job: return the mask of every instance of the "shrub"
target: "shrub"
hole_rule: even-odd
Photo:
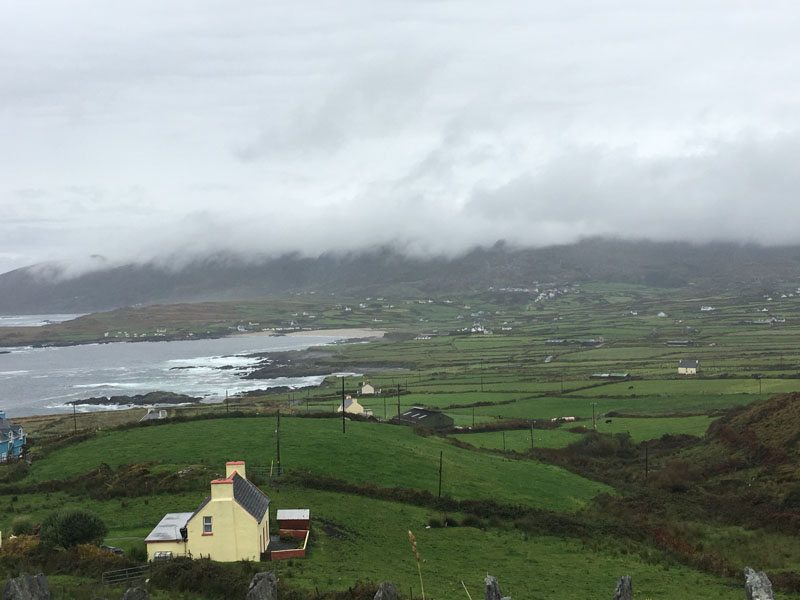
[[[482,520],[478,517],[470,514],[465,516],[462,520],[461,525],[465,527],[473,527],[483,529],[485,525]]]
[[[136,562],[145,563],[148,559],[147,555],[146,546],[138,544],[133,546],[128,550],[127,554],[128,558]]]
[[[11,528],[12,534],[16,536],[25,535],[31,535],[34,533],[35,527],[34,521],[28,516],[17,516],[12,522]]]
[[[93,513],[80,509],[66,509],[51,513],[46,517],[41,526],[40,535],[41,540],[44,545],[50,547],[60,546],[66,548],[70,548],[78,544],[100,544],[107,532],[107,527],[99,517]]]
[[[212,597],[230,598],[244,597],[247,592],[249,582],[256,570],[251,563],[244,562],[228,564],[217,563],[205,558],[194,560],[182,556],[173,560],[154,564],[152,569],[151,582],[154,586],[161,589],[181,592],[200,593]]]

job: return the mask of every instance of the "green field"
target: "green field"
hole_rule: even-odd
[[[307,470],[357,483],[374,483],[387,487],[400,486],[437,492],[439,454],[443,456],[444,492],[456,498],[494,499],[496,488],[503,487],[503,502],[550,509],[577,510],[598,493],[610,490],[605,486],[585,479],[559,468],[529,460],[513,460],[456,448],[439,438],[417,436],[407,427],[355,422],[347,424],[347,434],[342,434],[340,420],[283,418],[281,422],[281,457],[284,468]],[[222,468],[226,460],[245,460],[253,464],[270,465],[275,458],[275,418],[259,418],[212,420],[164,426],[147,427],[102,434],[96,438],[53,453],[34,465],[29,480],[34,481],[60,479],[80,474],[105,463],[113,467],[132,462],[154,462],[176,470],[186,465],[204,464]]]
[[[569,432],[570,424],[554,429],[534,429],[532,433],[528,430],[511,430],[503,432],[493,432],[462,434],[452,435],[455,438],[481,448],[525,452],[533,447],[562,448],[580,439],[581,434]],[[629,433],[635,442],[639,442],[654,439],[666,434],[685,434],[702,436],[713,419],[703,416],[678,418],[613,418],[609,424],[604,418],[597,421],[597,431],[604,433]],[[591,420],[584,425],[591,428]]]

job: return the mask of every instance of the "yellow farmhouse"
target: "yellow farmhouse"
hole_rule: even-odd
[[[145,539],[149,560],[167,559],[177,556],[208,557],[215,561],[228,562],[247,560],[259,561],[269,545],[269,498],[256,486],[246,479],[245,463],[240,461],[226,463],[226,478],[211,481],[211,493],[194,512],[168,513]]]
[[[344,412],[352,414],[365,414],[365,408],[355,399],[348,395],[345,399],[344,404]],[[342,404],[338,404],[336,411],[340,413],[342,412]],[[371,414],[371,410],[367,412]]]

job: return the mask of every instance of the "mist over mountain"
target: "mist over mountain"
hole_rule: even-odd
[[[780,281],[800,284],[800,246],[768,247],[728,244],[693,245],[684,243],[635,242],[594,239],[570,245],[531,249],[512,248],[501,241],[488,248],[476,248],[456,258],[414,258],[387,247],[356,253],[324,254],[312,259],[290,254],[256,263],[222,254],[196,260],[177,269],[154,264],[134,264],[97,270],[72,277],[63,277],[55,267],[27,267],[0,275],[0,313],[11,314],[99,311],[128,305],[242,299],[304,292],[331,293],[349,295],[430,294],[482,290],[490,286],[529,286],[536,282],[622,282],[674,288],[692,283],[701,287],[723,288],[764,285]]]

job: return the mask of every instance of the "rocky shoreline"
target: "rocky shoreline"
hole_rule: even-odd
[[[170,392],[160,391],[156,391],[145,394],[94,397],[86,399],[72,401],[67,403],[68,405],[121,406],[129,405],[138,406],[147,406],[159,404],[165,405],[192,404],[201,402],[201,398]]]

